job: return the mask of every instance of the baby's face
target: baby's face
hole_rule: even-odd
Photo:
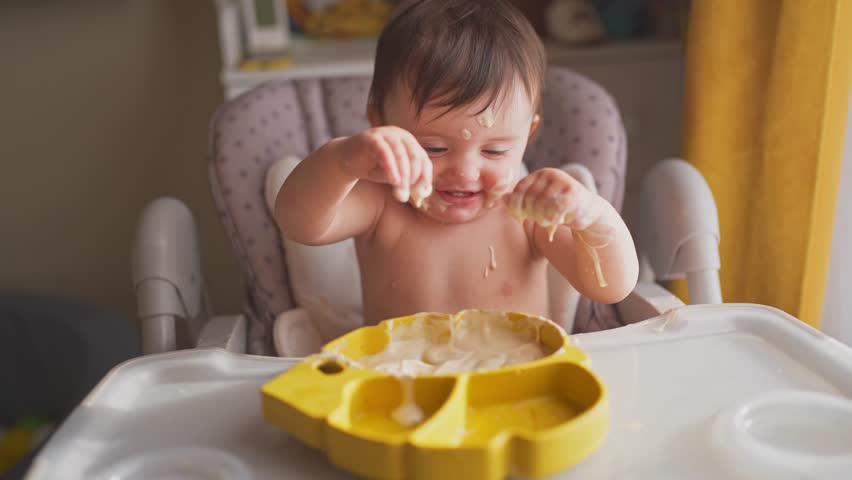
[[[519,85],[506,92],[505,98],[480,113],[486,105],[487,99],[445,113],[445,108],[427,105],[418,118],[406,87],[400,87],[386,102],[384,123],[404,128],[413,134],[429,155],[433,164],[433,194],[424,203],[423,213],[437,220],[448,223],[461,223],[471,221],[485,214],[493,205],[499,205],[499,197],[511,191],[516,181],[525,148],[529,137],[537,126],[538,118],[523,87]]]

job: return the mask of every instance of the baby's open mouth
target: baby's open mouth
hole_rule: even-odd
[[[444,194],[459,198],[466,198],[471,196],[475,194],[475,192],[463,191],[445,191]]]
[[[479,199],[482,193],[481,191],[451,190],[438,190],[437,192],[441,198],[443,200],[451,204],[458,205],[466,205],[474,202]]]

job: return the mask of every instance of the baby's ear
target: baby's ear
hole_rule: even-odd
[[[529,133],[529,137],[533,137],[532,136],[536,131],[539,125],[540,121],[540,115],[538,114],[534,114],[531,124]]]

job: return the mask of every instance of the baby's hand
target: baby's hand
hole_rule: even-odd
[[[520,220],[530,220],[550,230],[551,240],[558,225],[565,225],[576,231],[585,231],[597,223],[603,213],[600,197],[591,192],[569,174],[561,170],[553,168],[545,168],[528,175],[517,184],[513,192],[504,198],[511,213]],[[599,224],[594,230],[604,230],[600,232],[586,232],[588,237],[597,237],[599,233],[608,238],[611,229]]]
[[[432,164],[426,152],[410,132],[394,126],[381,126],[364,131],[343,140],[342,166],[345,171],[360,179],[393,185],[396,198],[402,202],[407,202],[410,195],[417,204],[432,193]]]

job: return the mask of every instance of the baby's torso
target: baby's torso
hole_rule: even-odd
[[[356,245],[361,272],[365,323],[370,324],[386,319],[426,311],[452,313],[469,308],[494,309],[548,316],[547,306],[546,261],[533,255],[524,227],[509,216],[501,205],[484,217],[468,223],[443,225],[421,215],[410,206],[394,203],[388,205],[371,238],[357,238]]]

